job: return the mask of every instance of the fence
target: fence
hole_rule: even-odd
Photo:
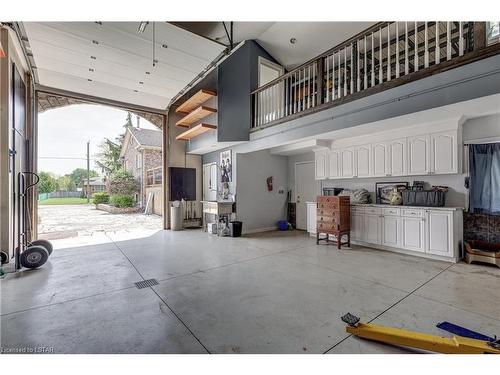
[[[50,198],[79,198],[83,196],[83,193],[79,191],[54,191],[56,192],[46,193],[40,193],[39,196],[38,200],[41,201],[46,200]]]

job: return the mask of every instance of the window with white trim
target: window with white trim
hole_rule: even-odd
[[[142,155],[140,152],[136,154],[136,168],[139,169],[142,167]]]

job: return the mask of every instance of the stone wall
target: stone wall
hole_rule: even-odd
[[[144,167],[145,171],[146,171],[150,169],[162,166],[162,150],[146,149],[144,151]]]

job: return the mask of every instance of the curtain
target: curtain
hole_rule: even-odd
[[[474,213],[482,213],[487,214],[500,215],[500,143],[493,143],[489,144],[469,144],[470,185],[470,199],[469,212]]]

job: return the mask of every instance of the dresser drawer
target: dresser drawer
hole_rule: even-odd
[[[402,212],[402,216],[413,217],[423,217],[425,214],[425,210],[417,209],[403,209]]]
[[[382,210],[382,214],[385,216],[400,216],[401,214],[401,209],[399,208],[383,208]]]
[[[338,215],[339,211],[330,207],[322,208],[323,207],[318,207],[316,210],[317,215],[320,216],[320,215],[327,216],[333,216]]]
[[[380,215],[382,213],[382,209],[378,207],[365,207],[364,213],[365,212],[367,214],[376,214]]]
[[[338,202],[329,202],[321,203],[323,202],[318,202],[317,205],[318,210],[323,210],[332,212],[334,211],[338,211],[339,209],[339,207]]]
[[[336,231],[339,229],[339,225],[335,223],[318,222],[317,225],[317,230],[318,232],[327,231]]]
[[[317,223],[323,222],[328,223],[338,223],[339,221],[335,216],[319,215],[317,215]]]

